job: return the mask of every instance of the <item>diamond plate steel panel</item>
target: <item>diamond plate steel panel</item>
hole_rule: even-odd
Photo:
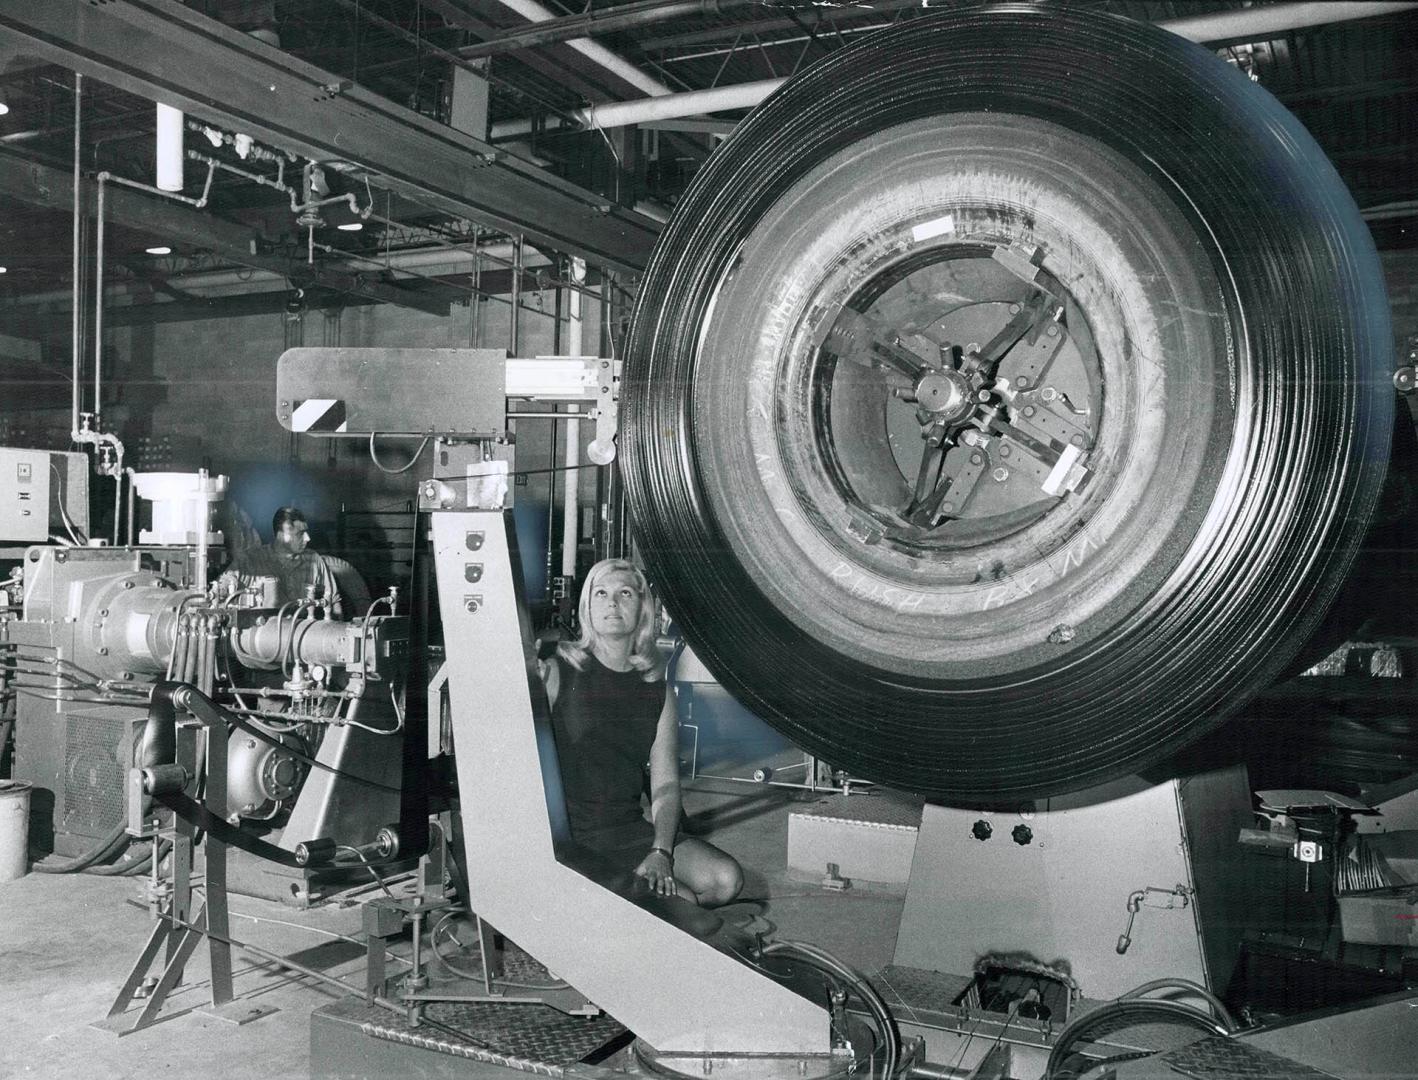
[[[970,976],[944,973],[896,965],[888,965],[869,979],[894,1010],[898,1009],[908,1014],[932,1014],[938,1021],[957,1018],[959,1012],[952,1003],[972,981]]]
[[[1238,1039],[1215,1035],[1161,1055],[1161,1060],[1177,1071],[1205,1080],[1333,1080],[1331,1074],[1258,1048]]]
[[[579,1062],[624,1034],[626,1029],[611,1017],[571,1017],[544,1005],[432,1003],[425,1010],[425,1022],[415,1029],[404,1018],[374,1005],[351,1015],[366,1035],[458,1056],[475,1058],[542,1075],[560,1076],[565,1067]]]
[[[811,806],[792,809],[791,814],[795,816],[821,818],[915,829],[919,828],[922,812],[922,802],[898,796],[882,794],[874,795],[833,796]]]

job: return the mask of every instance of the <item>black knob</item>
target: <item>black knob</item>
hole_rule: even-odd
[[[1031,843],[1033,836],[1032,829],[1027,825],[1023,824],[1019,824],[1014,827],[1011,835],[1015,843],[1023,846]]]
[[[992,825],[984,819],[980,819],[973,824],[971,832],[975,839],[982,841],[989,839],[993,831]]]

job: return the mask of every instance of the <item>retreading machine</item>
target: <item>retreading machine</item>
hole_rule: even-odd
[[[239,722],[197,687],[166,681],[155,688],[135,786],[207,834],[207,911],[159,925],[143,957],[150,963],[179,921],[178,966],[210,928],[215,964],[229,965],[213,881],[229,844],[281,863],[380,866],[422,855],[417,895],[368,902],[364,925],[371,942],[365,994],[322,1007],[312,1017],[312,1075],[505,1075],[508,1070],[609,1077],[627,1070],[672,1076],[803,1077],[870,1075],[1021,1077],[1068,1074],[1067,1060],[1086,1041],[1094,1058],[1141,1053],[1116,1027],[1154,1021],[1230,1042],[1236,1024],[1221,1002],[1247,927],[1265,923],[1277,894],[1240,888],[1247,854],[1235,839],[1254,821],[1245,770],[1233,768],[1158,784],[1127,777],[1106,788],[1011,812],[925,807],[893,964],[873,984],[817,947],[752,938],[682,900],[648,897],[613,879],[569,838],[553,739],[526,608],[510,504],[514,444],[507,434],[509,397],[594,402],[593,462],[614,456],[616,370],[611,360],[521,361],[491,350],[300,349],[287,352],[278,363],[278,412],[288,427],[336,402],[342,435],[434,436],[434,475],[417,482],[436,582],[412,587],[412,609],[439,613],[410,623],[409,685],[429,688],[408,698],[401,731],[406,795],[442,771],[456,775],[456,801],[433,807],[406,799],[398,817],[356,846],[316,833],[287,851],[254,841],[216,819],[190,794],[194,755],[183,763],[179,721],[217,733]],[[445,880],[475,918],[483,964],[468,983],[439,983],[423,965],[426,934],[435,951],[452,902]],[[397,981],[385,978],[384,943],[413,923],[413,971]],[[110,1022],[129,1031],[134,969]],[[260,1010],[213,995],[220,1014],[246,1020]],[[431,650],[440,626],[443,663],[420,671]],[[1159,987],[1173,996],[1161,1001],[1132,993]],[[217,758],[208,745],[206,801]],[[1281,832],[1258,842],[1289,844]]]
[[[427,685],[428,697],[411,693],[396,723],[404,762],[403,806],[356,839],[341,818],[366,797],[345,772],[364,767],[358,754],[330,762],[326,814],[288,843],[261,840],[212,809],[230,748],[268,724],[285,723],[289,712],[253,715],[209,679],[158,681],[153,690],[132,781],[134,807],[161,806],[176,812],[182,837],[206,832],[206,910],[167,910],[115,1003],[108,1025],[124,1033],[153,1020],[161,1001],[150,998],[138,1017],[129,1005],[166,942],[169,961],[158,980],[159,1000],[207,931],[222,991],[212,997],[218,1015],[244,1022],[261,1011],[230,1000],[230,941],[222,900],[226,850],[234,846],[284,869],[378,868],[423,855],[419,899],[401,903],[380,897],[366,907],[370,940],[386,939],[412,920],[418,943],[433,914],[447,909],[443,866],[478,922],[485,958],[482,994],[436,993],[417,970],[392,990],[372,958],[367,999],[339,1003],[313,1021],[317,1071],[403,1068],[374,1058],[448,1037],[425,1007],[435,1001],[546,1002],[606,1042],[628,1028],[644,1068],[699,1074],[708,1066],[741,1074],[819,1077],[897,1064],[901,1045],[885,1005],[850,970],[808,946],[761,945],[679,898],[654,898],[617,884],[569,838],[554,745],[521,588],[509,486],[513,454],[505,402],[512,397],[593,402],[584,419],[597,425],[590,459],[604,465],[614,454],[615,368],[602,360],[508,361],[499,350],[290,349],[277,366],[278,415],[288,428],[308,431],[308,417],[339,412],[338,435],[434,435],[434,476],[418,482],[418,506],[429,522],[436,591],[422,596],[417,570],[411,603],[438,612],[445,663],[425,672],[431,637],[418,617],[409,622],[409,686]],[[381,663],[359,671],[371,685],[382,677],[403,619],[380,623],[301,622],[299,662],[328,664],[378,654]],[[245,653],[269,660],[292,636],[288,623],[220,600],[199,610],[233,620],[225,636]],[[203,601],[171,589],[143,608],[158,646],[175,639],[178,616]],[[495,967],[496,939],[514,943],[539,965],[541,992],[529,994]],[[457,785],[456,812],[430,818],[426,790],[411,777],[432,778],[450,758]],[[846,1012],[847,991],[823,996],[823,979],[867,993],[876,1027]],[[519,1055],[462,1044],[460,1057],[515,1064]],[[359,731],[345,713],[326,718],[326,738]],[[130,813],[130,828],[145,826],[147,810]],[[685,987],[694,987],[693,1009],[682,1001]]]
[[[509,400],[574,402],[597,431],[588,455],[599,466],[615,457],[617,368],[599,358],[507,359],[499,350],[290,349],[277,365],[278,416],[289,430],[337,437],[430,436],[434,474],[416,483],[431,559],[420,556],[408,598],[414,618],[374,612],[348,622],[332,618],[318,596],[276,609],[265,589],[196,588],[207,577],[190,533],[132,549],[36,545],[24,551],[22,613],[4,625],[22,698],[20,772],[55,794],[55,848],[98,861],[137,837],[172,855],[154,875],[155,928],[101,1026],[125,1035],[153,1023],[198,945],[209,945],[213,1014],[244,1023],[265,1010],[232,994],[231,949],[296,966],[231,938],[225,900],[228,887],[308,902],[325,887],[420,861],[416,895],[372,899],[363,908],[370,945],[365,993],[318,1009],[311,1020],[314,1075],[623,1074],[760,1078],[912,1075],[920,1078],[1069,1076],[1068,1055],[1086,1041],[1093,1059],[1143,1052],[1111,1026],[1158,1021],[1231,1044],[1235,1023],[1221,1003],[1247,930],[1271,924],[1284,892],[1258,885],[1238,836],[1312,865],[1339,852],[1305,826],[1304,793],[1275,793],[1272,831],[1256,832],[1246,771],[1241,766],[1158,783],[1127,776],[1101,789],[1010,808],[924,807],[893,962],[873,984],[814,946],[756,939],[682,900],[645,896],[615,880],[568,836],[557,758],[525,603],[511,505],[515,467]],[[423,961],[457,902],[475,916],[482,967],[460,983],[438,982]],[[199,537],[212,541],[206,516],[221,483],[201,476],[166,484],[196,505]],[[385,976],[385,944],[413,924],[413,972],[395,980]],[[101,798],[118,798],[118,837],[83,823]],[[1358,1022],[1392,1027],[1393,1000],[1364,1011]],[[1183,996],[1162,1001],[1129,995],[1155,985]],[[194,865],[206,879],[201,901],[192,887]],[[115,864],[141,873],[151,858]],[[85,749],[104,730],[113,746]]]

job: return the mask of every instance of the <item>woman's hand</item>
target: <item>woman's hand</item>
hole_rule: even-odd
[[[663,896],[677,895],[677,887],[673,874],[673,860],[661,851],[651,851],[636,868],[635,875],[645,879],[651,891]]]

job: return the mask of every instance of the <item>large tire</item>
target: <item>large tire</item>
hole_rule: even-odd
[[[628,500],[648,569],[697,653],[745,703],[809,750],[868,778],[952,802],[1005,803],[1090,786],[1154,763],[1209,730],[1280,673],[1315,632],[1347,572],[1378,492],[1392,423],[1389,316],[1376,254],[1347,191],[1304,129],[1271,97],[1201,49],[1156,28],[1090,12],[1003,7],[930,15],[841,51],[789,83],[749,117],[699,174],[663,236],[643,282],[627,347],[621,434]],[[941,523],[902,524],[914,476],[888,374],[840,359],[847,308],[904,332],[918,352],[956,334],[987,336],[1040,292],[1059,301],[1054,316],[1068,343],[1053,371],[1069,410],[1047,411],[1024,379],[988,383],[967,422],[992,437],[958,449],[987,472],[974,482],[951,457],[968,508]],[[1051,443],[1026,417],[1068,419]],[[1083,455],[1065,459],[1070,430]],[[1057,487],[1070,461],[1073,490]]]

